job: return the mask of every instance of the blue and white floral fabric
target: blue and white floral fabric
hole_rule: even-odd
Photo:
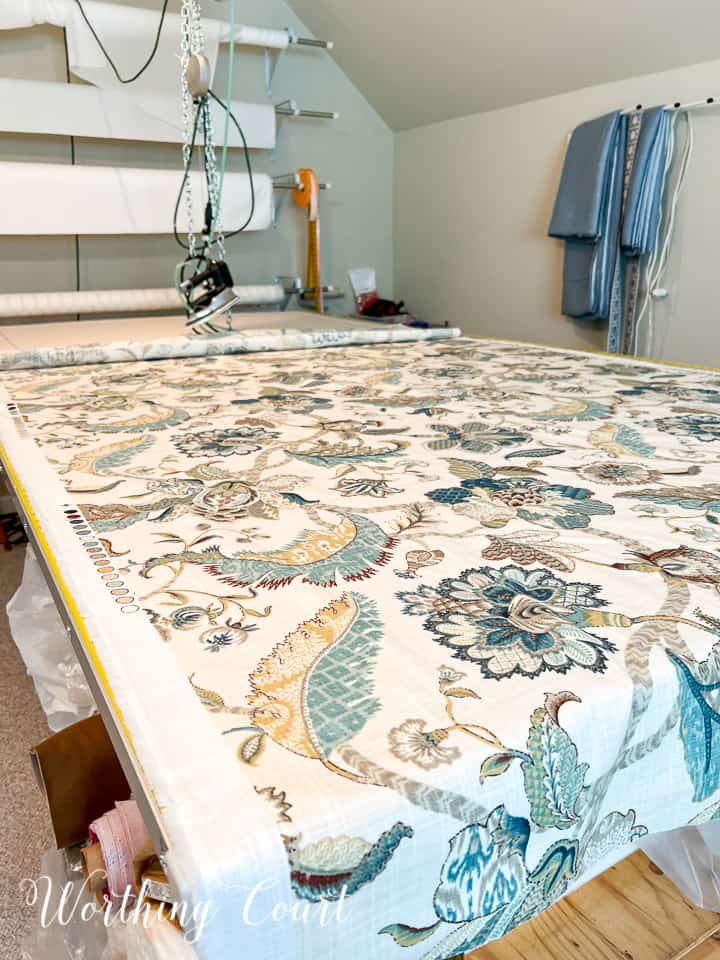
[[[261,916],[244,925],[237,950],[278,960],[324,960],[352,953],[363,960],[444,960],[500,937],[620,858],[649,834],[720,817],[720,374],[511,343],[463,339],[383,344],[8,372],[3,376],[13,427],[30,435],[63,482],[68,535],[83,541],[89,575],[106,585],[118,608],[152,625],[149,642],[171,652],[178,707],[166,707],[166,724],[178,722],[185,693],[207,713],[228,770],[239,768],[278,826],[259,832],[239,801],[236,815],[249,837],[236,859],[259,877],[281,843],[294,907],[340,902],[346,914],[336,923],[279,923]],[[226,789],[222,778],[206,784],[209,810]],[[112,652],[113,670],[133,669],[121,643]],[[231,905],[212,922],[231,925]]]

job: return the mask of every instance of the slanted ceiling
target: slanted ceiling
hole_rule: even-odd
[[[289,0],[289,4],[317,36],[336,40],[336,60],[392,128],[399,130],[541,98],[597,84],[667,70],[720,57],[720,2],[716,0],[499,0],[493,4],[485,0]],[[720,76],[717,90],[707,92],[720,96]]]

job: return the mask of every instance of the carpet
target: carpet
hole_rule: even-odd
[[[54,845],[50,825],[43,797],[33,775],[29,754],[30,748],[49,734],[46,720],[23,662],[9,632],[5,606],[21,581],[25,550],[16,546],[11,552],[0,551],[0,707],[0,846],[3,854],[3,869],[0,873],[0,960],[18,960],[22,941],[35,923],[34,909],[26,905],[21,885],[24,878],[38,878],[42,854]]]

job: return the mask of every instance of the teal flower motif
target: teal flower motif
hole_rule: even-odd
[[[358,496],[371,496],[375,498],[383,498],[393,494],[403,492],[400,488],[391,487],[386,480],[380,478],[364,477],[356,478],[344,478],[338,481],[336,488],[343,497]]]
[[[427,614],[424,625],[437,642],[452,649],[456,659],[477,663],[485,676],[500,680],[517,674],[534,677],[546,670],[564,674],[574,665],[596,672],[606,670],[606,652],[615,651],[614,645],[583,630],[583,609],[603,607],[606,603],[598,597],[599,587],[586,583],[565,583],[547,569],[526,570],[512,565],[500,569],[486,567],[467,570],[455,579],[449,578],[442,581],[435,588],[423,585],[415,592],[399,592],[398,597],[405,602],[405,612],[409,614]]]
[[[526,442],[530,438],[525,434],[513,429],[502,427],[488,427],[485,423],[475,422],[468,422],[456,427],[448,424],[431,424],[431,430],[443,435],[437,439],[429,441],[427,445],[429,449],[436,450],[450,449],[457,446],[470,452],[483,453],[493,452],[506,446],[510,446]]]
[[[245,626],[240,623],[234,623],[228,619],[224,625],[214,626],[207,630],[200,636],[199,641],[203,646],[206,652],[217,653],[231,646],[245,642],[248,637],[249,633],[257,629],[257,625],[253,624]]]
[[[484,822],[470,824],[458,832],[450,841],[450,849],[442,869],[433,904],[437,920],[428,927],[416,927],[403,924],[392,924],[379,931],[390,936],[402,947],[413,947],[439,931],[446,935],[423,956],[423,960],[442,960],[458,953],[463,954],[501,936],[519,923],[540,912],[562,895],[579,868],[579,845],[577,840],[560,840],[547,847],[534,871],[530,871],[525,861],[531,826],[525,818],[511,816],[502,804],[491,812]]]
[[[680,437],[687,437],[704,443],[716,441],[720,441],[720,416],[699,414],[659,419],[655,421],[658,430]]]
[[[180,630],[191,630],[208,621],[209,617],[208,610],[203,607],[191,605],[188,605],[175,609],[170,616],[170,624],[172,628]]]
[[[661,474],[641,464],[633,463],[624,463],[616,461],[599,461],[578,468],[578,472],[586,481],[590,481],[617,486],[630,486],[642,483],[658,480]]]
[[[279,436],[277,432],[268,430],[262,426],[253,424],[242,424],[231,428],[186,433],[173,437],[173,443],[178,451],[192,458],[240,455],[247,455],[258,451],[264,443]]]
[[[250,453],[256,453],[266,441],[275,439],[281,435],[277,432],[255,424],[243,423],[236,427],[229,427],[223,430],[201,430],[196,432],[180,434],[172,438],[177,451],[189,457],[216,457],[245,456]]]
[[[503,479],[488,477],[464,480],[457,486],[431,490],[425,494],[431,500],[455,507],[458,511],[495,527],[503,526],[515,517],[544,526],[556,526],[566,529],[578,529],[590,526],[592,516],[612,515],[615,509],[610,505],[594,499],[592,492],[588,489],[560,484],[544,484],[531,477]]]
[[[311,413],[318,409],[328,408],[332,406],[332,401],[326,397],[318,396],[302,391],[284,391],[268,388],[262,395],[248,399],[238,399],[230,401],[233,405],[244,406],[268,406],[278,413],[284,412],[299,413]]]
[[[680,735],[683,743],[686,765],[695,790],[694,802],[704,801],[720,789],[720,650],[715,650],[707,660],[701,662],[684,660],[668,649],[667,654],[676,669],[680,685],[681,707]]]

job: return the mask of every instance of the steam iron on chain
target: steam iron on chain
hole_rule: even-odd
[[[224,329],[232,329],[228,313],[239,301],[239,297],[235,293],[232,276],[226,262],[221,260],[207,260],[205,269],[192,275],[189,279],[181,282],[179,288],[183,297],[187,314],[186,327],[198,333],[216,333]],[[218,327],[216,321],[221,321]]]

